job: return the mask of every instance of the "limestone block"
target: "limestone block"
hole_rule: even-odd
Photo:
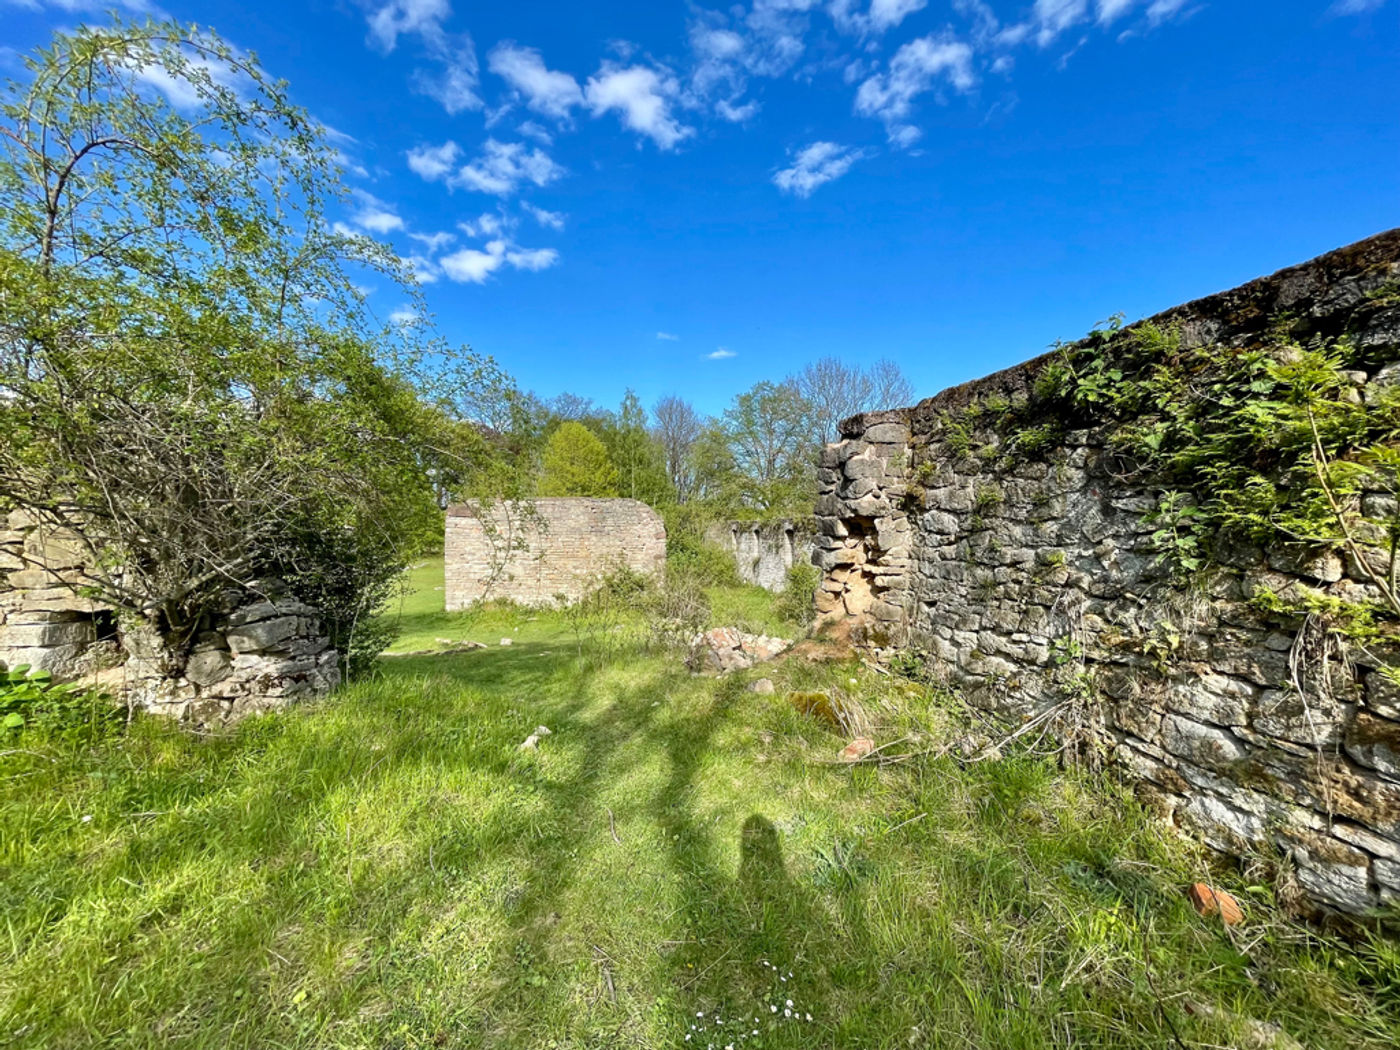
[[[1168,752],[1212,769],[1219,769],[1246,757],[1249,751],[1234,735],[1225,730],[1193,721],[1174,712],[1163,717],[1161,734],[1162,745]]]
[[[868,428],[863,435],[865,441],[870,443],[891,444],[903,445],[908,443],[910,436],[909,426],[901,423],[888,422],[876,424]]]
[[[96,640],[95,625],[90,621],[78,621],[25,624],[8,623],[0,634],[0,646],[29,647],[87,646]]]
[[[186,662],[185,677],[199,686],[208,687],[224,680],[230,674],[232,667],[231,659],[228,653],[215,649],[210,649],[192,654]]]
[[[231,628],[226,635],[228,644],[235,653],[246,653],[270,650],[298,634],[301,624],[296,616],[285,616],[274,619],[258,621]]]
[[[1361,765],[1395,779],[1400,779],[1400,723],[1359,711],[1344,736],[1344,749],[1351,758]]]
[[[852,480],[859,479],[881,479],[886,473],[886,462],[867,454],[847,459],[842,468],[845,478]]]
[[[1370,890],[1370,865],[1361,853],[1355,854],[1357,863],[1348,863],[1322,860],[1304,847],[1298,847],[1294,853],[1296,873],[1299,882],[1313,899],[1341,911],[1356,914],[1362,913],[1376,906],[1378,899]]]

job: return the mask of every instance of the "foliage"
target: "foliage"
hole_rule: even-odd
[[[55,684],[50,672],[32,671],[25,664],[7,670],[0,669],[0,741],[30,729],[60,739],[92,741],[114,731],[123,723],[123,712],[110,698],[99,691],[73,684]]]
[[[705,512],[704,508],[695,504],[670,506],[663,511],[667,534],[667,567],[668,577],[672,572],[697,580],[703,587],[724,586],[739,586],[740,580],[733,555],[705,539],[706,528],[718,520]]]
[[[582,423],[567,420],[555,430],[544,449],[538,489],[539,495],[547,497],[614,497],[618,495],[618,473],[602,441]]]
[[[839,422],[860,412],[894,408],[910,404],[914,398],[912,386],[893,361],[882,359],[865,369],[849,366],[834,357],[825,357],[807,366],[791,380],[805,405],[807,420],[807,440],[817,448],[837,440]]]
[[[775,612],[782,618],[804,629],[810,627],[815,617],[814,594],[821,581],[821,572],[813,565],[799,562],[789,568],[786,578],[786,585],[775,604]]]
[[[1362,352],[1346,339],[1306,346],[1285,342],[1239,347],[1212,345],[1185,348],[1176,334],[1145,324],[1119,333],[1116,323],[1059,353],[1036,380],[1041,411],[1055,405],[1085,421],[1110,424],[1109,450],[1120,478],[1159,490],[1158,506],[1148,517],[1159,559],[1185,574],[1218,560],[1221,544],[1245,542],[1293,549],[1301,557],[1343,548],[1365,567],[1365,575],[1387,596],[1392,616],[1400,616],[1395,582],[1400,522],[1367,514],[1367,494],[1394,495],[1400,473],[1400,390],[1374,384],[1362,399],[1353,376],[1367,364]]]
[[[676,492],[667,469],[665,448],[647,428],[647,415],[635,393],[629,389],[625,394],[618,414],[604,421],[600,429],[600,436],[617,473],[617,495],[645,502],[655,508],[675,501]]]
[[[808,512],[816,496],[815,447],[804,440],[807,424],[807,406],[794,382],[761,382],[745,393],[738,395],[723,417],[722,428],[738,472],[738,482],[744,502],[766,516]]]
[[[369,265],[393,281],[403,277],[393,257],[366,239],[339,235],[326,214],[345,193],[325,135],[254,62],[207,31],[171,24],[115,24],[62,34],[26,62],[26,80],[6,88],[0,115],[0,500],[27,510],[46,527],[73,530],[88,544],[85,591],[152,624],[174,651],[185,648],[228,586],[267,576],[295,576],[306,587],[300,598],[323,605],[333,635],[343,640],[436,527],[438,494],[431,476],[453,452],[454,407],[495,374],[494,365],[468,352],[449,355],[417,326],[385,328],[373,321],[352,281],[352,271]],[[161,87],[180,98],[178,109],[162,99]]]
[[[678,396],[670,395],[660,399],[653,407],[653,434],[661,446],[669,478],[677,500],[683,504],[693,496],[696,485],[696,468],[693,456],[693,449],[703,429],[703,423],[693,406]]]

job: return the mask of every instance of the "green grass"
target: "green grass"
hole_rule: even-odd
[[[1278,917],[1267,889],[1225,873],[1217,879],[1245,902],[1250,922],[1230,933],[1193,913],[1178,891],[1207,872],[1205,855],[1159,828],[1119,789],[1027,756],[962,768],[947,758],[878,770],[825,764],[845,741],[784,705],[784,689],[837,689],[898,731],[948,732],[946,700],[850,665],[791,661],[725,680],[689,677],[674,658],[628,646],[579,648],[559,614],[504,610],[445,617],[431,563],[403,605],[405,651],[463,637],[491,643],[486,651],[383,660],[384,674],[317,704],[249,721],[230,734],[200,738],[145,720],[125,736],[84,747],[26,736],[0,754],[0,1043],[20,1047],[571,1047],[1138,1047],[1247,1045],[1243,1018],[1276,1022],[1308,1047],[1389,1048],[1400,1042],[1400,953],[1393,942],[1344,943]],[[778,697],[757,696],[744,687],[761,672],[778,681]],[[516,748],[539,723],[553,730],[535,753]]]

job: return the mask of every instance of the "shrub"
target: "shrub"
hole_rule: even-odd
[[[122,723],[123,713],[105,693],[71,684],[57,684],[46,670],[31,673],[28,665],[21,665],[7,671],[0,669],[0,735],[12,736],[27,730],[35,730],[64,739],[94,739],[114,730]]]
[[[815,617],[814,594],[821,581],[821,574],[815,566],[808,564],[795,564],[788,570],[786,588],[775,604],[775,612],[783,619],[805,629],[811,625]]]

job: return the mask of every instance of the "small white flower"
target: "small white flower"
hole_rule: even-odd
[[[789,999],[784,1002],[787,1007],[793,1007],[793,1000]]]
[[[696,1014],[697,1018],[702,1018],[704,1017],[704,1013],[702,1012],[697,1012]]]
[[[811,1022],[813,1019],[812,1015],[808,1012],[805,1016],[806,1021]]]
[[[775,1005],[771,1005],[769,1010],[773,1013],[777,1013],[777,1006]]]

